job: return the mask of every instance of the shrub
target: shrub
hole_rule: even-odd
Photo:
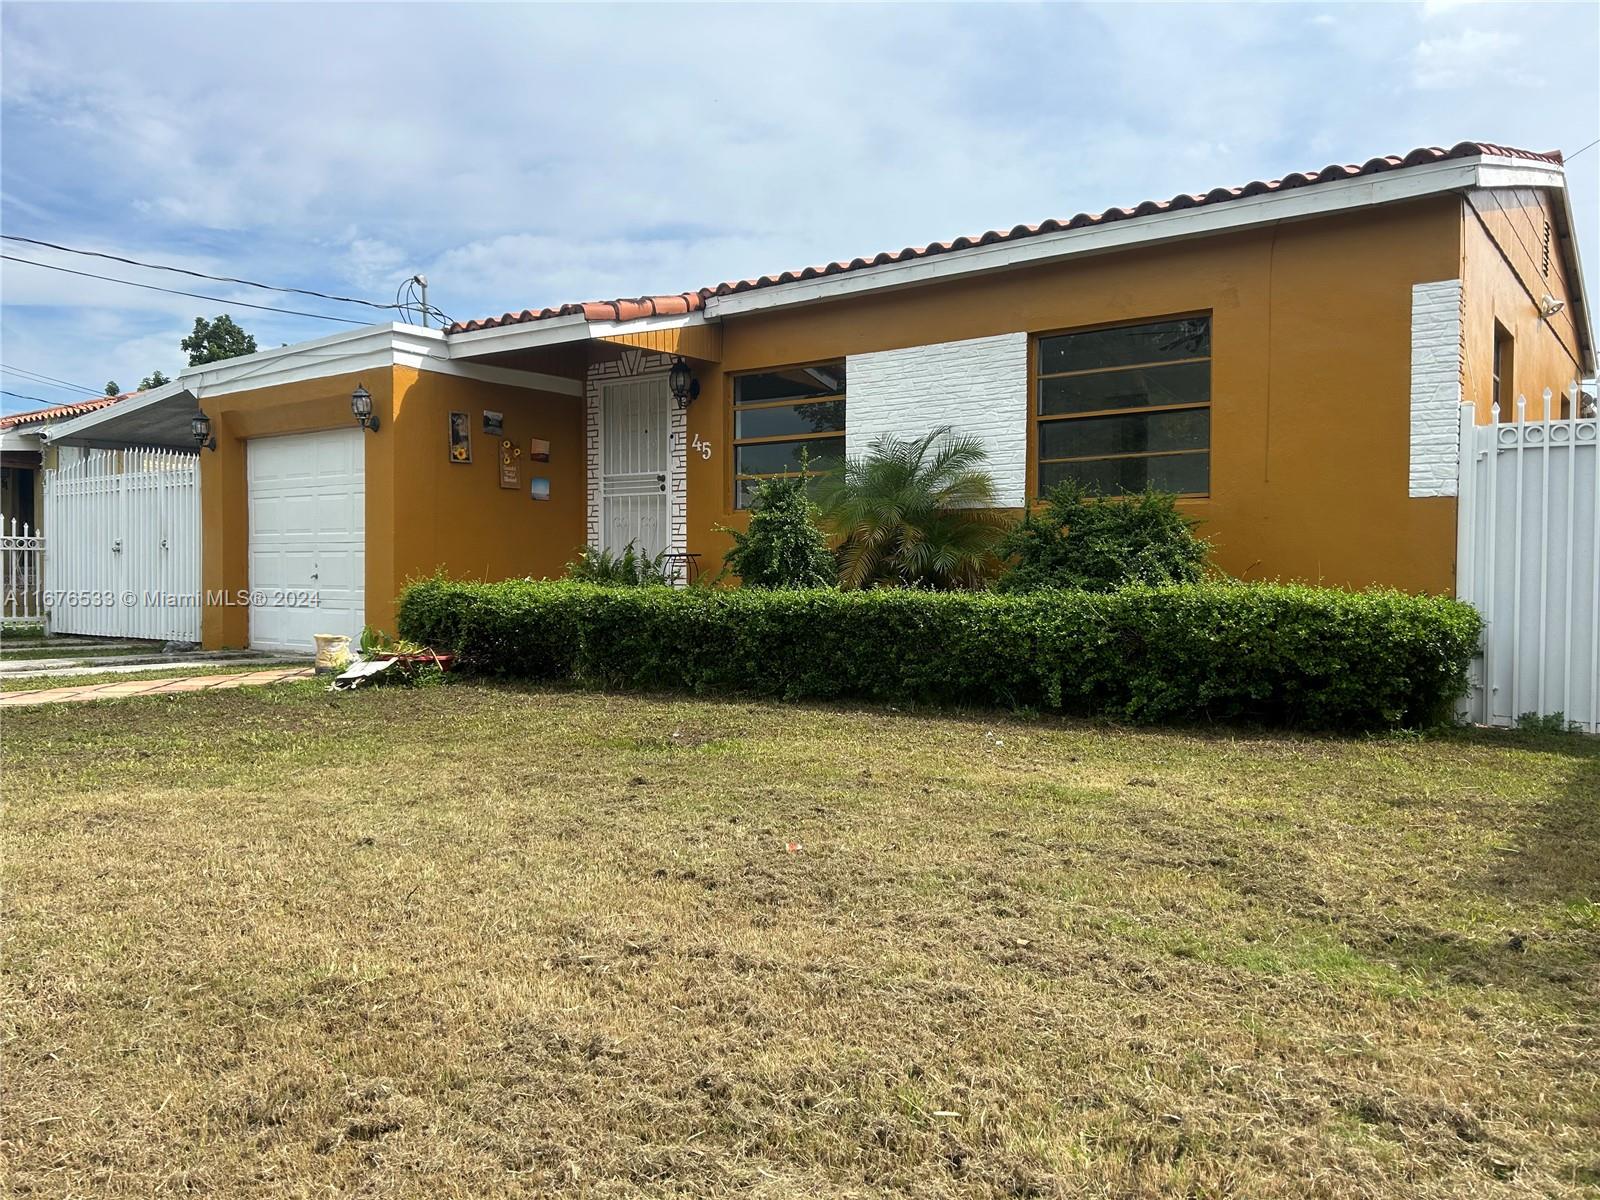
[[[1023,592],[1062,587],[1104,592],[1130,583],[1154,585],[1197,582],[1203,577],[1207,545],[1192,532],[1198,522],[1178,512],[1174,495],[1150,490],[1126,497],[1106,497],[1089,494],[1074,481],[1065,481],[1048,493],[1039,512],[1030,512],[1006,534],[997,548],[999,554],[1016,562],[996,583],[1000,591]]]
[[[1453,600],[1388,591],[1348,592],[1291,585],[1217,584],[1128,588],[1113,592],[1049,591],[1023,595],[902,590],[834,591],[626,589],[525,581],[481,585],[434,579],[410,585],[400,600],[400,628],[407,637],[456,654],[462,669],[531,679],[573,680],[598,686],[823,699],[844,699],[1042,709],[1154,722],[1234,721],[1349,729],[1427,724],[1443,718],[1462,688],[1481,624],[1473,609]]]
[[[767,479],[758,486],[752,499],[748,532],[727,529],[735,544],[724,556],[725,567],[738,575],[745,586],[767,588],[800,588],[833,586],[837,572],[835,558],[815,521],[815,508],[808,497],[804,477]]]
[[[637,551],[631,540],[620,555],[607,550],[591,547],[583,548],[576,560],[566,564],[565,575],[569,580],[615,586],[656,586],[671,585],[675,576],[673,569],[667,565],[667,551],[662,551],[652,557]]]
[[[945,590],[983,587],[999,566],[993,551],[1008,519],[996,509],[992,478],[981,468],[988,455],[978,440],[954,435],[950,427],[939,427],[920,439],[904,440],[885,435],[871,442],[868,454],[847,461],[819,479],[816,486],[823,522],[839,539],[839,585],[854,589],[891,585]]]

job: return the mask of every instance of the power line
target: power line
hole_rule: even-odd
[[[84,386],[59,379],[28,369],[20,368],[0,362],[0,371],[6,372],[22,376],[32,382],[38,382],[76,392],[84,392],[95,393],[98,389]]]
[[[8,390],[0,389],[0,394],[18,399],[30,401],[48,405],[53,405],[57,403],[40,397],[18,393]]]
[[[229,307],[239,307],[361,326],[368,322],[317,313],[256,304],[136,282],[39,262],[7,254],[0,255],[0,259],[38,267],[76,276],[111,282],[142,289],[209,301]]]
[[[1596,139],[1573,153],[1563,157],[1563,162],[1568,162],[1589,150],[1600,144],[1600,139]]]
[[[302,295],[331,301],[364,306],[387,311],[402,307],[396,304],[385,304],[364,299],[335,295],[315,290],[266,284],[243,278],[214,275],[180,267],[143,261],[113,254],[82,249],[21,236],[0,234],[0,239],[28,244],[82,256],[93,257],[149,269],[177,273],[205,280],[237,284],[263,290]]]

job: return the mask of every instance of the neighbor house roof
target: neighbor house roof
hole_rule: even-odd
[[[1487,143],[1463,142],[1450,148],[1420,147],[1404,155],[1373,158],[1361,164],[1332,164],[1314,172],[1293,172],[1280,179],[1252,181],[1236,188],[1218,187],[1204,193],[1180,194],[1168,200],[1147,200],[1131,207],[1114,207],[1095,214],[1081,213],[1066,219],[1055,219],[914,247],[747,279],[680,293],[567,304],[453,324],[445,332],[459,333],[561,317],[581,316],[589,321],[623,321],[654,316],[681,315],[701,311],[710,297],[732,295],[766,287],[874,268],[961,250],[1140,217],[1205,206],[1449,160],[1484,156],[1517,159],[1558,166],[1563,162],[1560,151],[1537,152]]]
[[[15,429],[23,426],[72,418],[107,407],[135,394],[130,392],[112,396],[107,396],[0,417],[0,429]]]

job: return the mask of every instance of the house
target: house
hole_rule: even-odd
[[[96,397],[83,401],[0,417],[0,515],[8,525],[13,520],[37,533],[41,531],[44,507],[43,496],[44,441],[46,432],[52,425],[99,410],[126,398],[131,392],[119,395]]]
[[[687,572],[715,570],[756,479],[795,470],[799,455],[860,454],[878,434],[915,435],[945,424],[983,439],[1003,502],[1020,508],[1058,479],[1077,478],[1111,490],[1151,485],[1181,493],[1224,569],[1238,576],[1452,592],[1455,581],[1458,404],[1470,401],[1480,423],[1557,416],[1573,385],[1596,367],[1561,155],[1466,142],[968,237],[674,294],[521,311],[436,329],[381,325],[190,369],[173,383],[54,427],[52,443],[194,446],[190,420],[203,411],[214,447],[201,454],[205,645],[308,646],[311,634],[394,626],[395,596],[408,579],[438,571],[469,577],[556,576],[583,544],[671,551]],[[680,402],[670,392],[669,367],[679,358],[694,378]]]

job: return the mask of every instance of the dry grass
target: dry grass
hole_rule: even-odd
[[[5,1149],[13,1194],[64,1196],[884,1195],[942,1196],[1581,1196],[1600,1183],[1597,990],[1600,746],[1579,737],[1353,741],[1144,732],[1071,724],[455,686],[339,696],[296,686],[6,714],[7,890]]]

